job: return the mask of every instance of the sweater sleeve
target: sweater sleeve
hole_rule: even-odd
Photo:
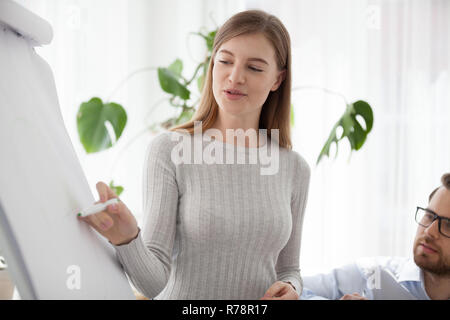
[[[144,220],[143,227],[137,238],[127,244],[115,246],[117,256],[130,280],[138,291],[148,298],[152,298],[156,296],[163,290],[167,283],[171,268],[171,262],[176,229],[176,219],[178,208],[178,190],[175,165],[171,160],[171,142],[168,133],[162,133],[153,138],[147,149],[144,163],[143,188],[143,198]]]
[[[280,253],[276,265],[277,277],[279,281],[290,282],[295,288],[299,296],[301,295],[303,287],[299,265],[302,228],[309,187],[310,175],[310,169],[307,163],[298,153],[294,152],[295,157],[294,166],[295,171],[293,175],[294,179],[292,185],[291,205],[292,221],[292,228],[291,235],[287,243]]]

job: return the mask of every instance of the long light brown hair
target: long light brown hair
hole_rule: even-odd
[[[248,10],[236,14],[229,19],[220,27],[215,36],[211,58],[208,67],[199,105],[191,120],[183,124],[170,128],[169,131],[186,131],[193,135],[194,131],[194,121],[201,121],[202,131],[205,131],[213,126],[218,115],[218,105],[213,95],[212,82],[212,73],[215,55],[222,44],[234,37],[246,34],[252,34],[261,33],[269,40],[275,51],[277,66],[279,71],[286,70],[285,74],[285,78],[277,90],[270,92],[262,108],[259,123],[259,129],[267,129],[267,135],[270,139],[272,129],[279,129],[279,135],[278,140],[279,146],[291,150],[292,146],[290,135],[291,82],[291,49],[290,38],[288,32],[280,20],[276,17],[260,10]]]

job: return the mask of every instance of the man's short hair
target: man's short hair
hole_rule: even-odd
[[[433,191],[429,196],[429,200],[430,202],[433,196],[439,188],[443,186],[449,190],[450,190],[450,173],[446,173],[441,177],[441,181],[442,185],[433,190]]]

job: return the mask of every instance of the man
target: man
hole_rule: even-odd
[[[427,208],[417,207],[415,221],[419,224],[414,242],[413,250],[414,258],[383,257],[362,259],[353,264],[334,269],[329,273],[304,278],[304,288],[300,299],[331,299],[352,300],[381,299],[397,299],[446,300],[450,299],[450,173],[441,176],[442,185],[434,190],[429,197],[429,204]]]

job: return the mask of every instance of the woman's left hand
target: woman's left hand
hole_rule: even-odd
[[[280,281],[277,281],[267,290],[265,294],[261,299],[262,300],[298,300],[299,297],[293,286],[289,283]]]

